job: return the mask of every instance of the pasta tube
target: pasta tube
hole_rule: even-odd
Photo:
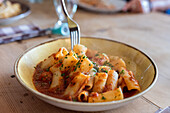
[[[122,67],[122,69],[121,67],[119,71],[120,73],[119,72],[120,76],[122,76],[127,86],[128,90],[137,89],[139,91],[140,91],[140,87],[137,80],[135,80],[135,79],[132,72],[131,71],[127,71],[126,69]]]
[[[109,62],[110,61],[108,56],[104,53],[99,53],[95,54],[95,55],[92,59],[93,62],[95,62],[99,65],[103,65],[105,62]]]
[[[78,62],[78,59],[76,58],[77,57],[71,54],[67,54],[69,55],[66,55],[63,59],[60,69],[62,71],[67,71],[74,65]]]
[[[94,50],[87,49],[86,54],[88,57],[89,58],[95,57],[94,56],[98,53],[96,52],[98,51]]]
[[[85,45],[78,44],[74,46],[73,50],[77,55],[81,56],[85,54],[87,50],[87,47],[83,46]]]
[[[115,90],[104,92],[106,93],[102,93],[100,94],[92,92],[91,96],[88,98],[88,102],[90,103],[103,102],[114,101],[118,100],[122,100],[124,98],[123,95],[121,88],[119,87],[120,88],[116,88]]]
[[[52,66],[52,65],[56,63],[56,60],[55,60],[53,55],[52,55],[46,59],[42,62],[41,67],[43,69],[47,69]]]
[[[80,75],[75,76],[71,82],[69,84],[66,89],[64,93],[64,96],[69,96],[74,97],[78,95],[82,90],[85,86],[85,85],[89,79],[89,76],[85,75],[81,73],[78,74]]]
[[[73,73],[80,72],[85,74],[89,74],[89,72],[93,67],[93,63],[84,55],[83,55],[74,67],[73,69]]]
[[[64,47],[60,48],[59,50],[55,55],[55,59],[58,61],[64,57],[66,57],[64,56],[68,54],[68,53],[67,49]]]
[[[122,90],[125,88],[123,87],[127,87],[125,82],[122,76],[120,76],[119,80],[118,78],[118,83]]]
[[[89,92],[87,91],[82,91],[78,96],[78,101],[83,102],[87,102],[88,100]]]
[[[111,69],[109,66],[100,66],[99,68],[99,72],[104,72],[108,73]]]
[[[90,71],[90,75],[89,73],[90,79],[85,86],[86,91],[87,90],[91,90],[93,86],[94,81],[94,77],[97,71],[97,69],[96,71],[93,67]]]
[[[53,67],[50,68],[50,71],[53,73],[52,82],[50,86],[50,89],[55,88],[60,88],[63,84],[63,76],[62,78],[61,73],[58,67],[53,66]]]
[[[117,88],[118,80],[118,75],[116,71],[112,70],[110,70],[108,74],[108,76],[106,84],[106,91],[115,90],[113,89]]]
[[[123,59],[118,57],[119,56],[111,56],[110,59],[110,63],[108,64],[111,64],[112,69],[116,70],[116,71],[120,69],[122,67],[126,68],[126,65]]]
[[[103,72],[101,73],[96,73],[94,85],[93,90],[93,92],[96,92],[101,93],[103,90],[105,86],[108,75],[108,74]]]

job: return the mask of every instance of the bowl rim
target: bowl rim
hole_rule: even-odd
[[[139,49],[135,47],[125,43],[117,41],[111,39],[107,39],[98,37],[93,37],[85,36],[80,38],[86,39],[84,38],[89,39],[98,39],[103,40],[110,41],[124,45],[136,50],[137,51],[144,55],[144,56],[148,58],[154,67],[155,75],[154,73],[154,78],[150,85],[143,91],[133,96],[126,98],[122,100],[112,101],[106,102],[94,103],[90,103],[76,102],[60,99],[46,95],[42,93],[38,92],[38,91],[31,88],[26,85],[19,75],[18,70],[18,65],[21,59],[26,53],[35,48],[45,44],[53,42],[59,40],[64,40],[69,38],[67,37],[63,37],[65,38],[61,37],[56,39],[54,39],[40,43],[40,44],[33,46],[24,51],[18,58],[15,62],[14,67],[14,72],[18,81],[19,81],[19,83],[32,93],[36,94],[36,96],[42,97],[47,99],[51,101],[54,101],[58,103],[68,104],[72,105],[87,106],[94,106],[111,105],[127,102],[141,96],[147,92],[153,87],[156,82],[158,78],[158,69],[156,64],[152,58],[147,54]]]

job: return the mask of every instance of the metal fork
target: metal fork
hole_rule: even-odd
[[[61,0],[61,4],[63,9],[63,11],[67,19],[68,25],[70,31],[71,45],[71,49],[73,50],[74,45],[79,44],[80,44],[80,30],[79,26],[69,15],[66,8],[64,0]]]

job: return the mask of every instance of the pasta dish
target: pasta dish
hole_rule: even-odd
[[[8,2],[7,0],[6,5],[1,3],[0,6],[0,18],[7,18],[18,15],[20,12],[21,14],[21,8],[20,4],[16,3],[11,3],[9,0]]]
[[[90,6],[97,8],[104,9],[108,9],[112,10],[116,8],[115,7],[114,2],[116,1],[110,0],[79,0],[80,3],[83,3]]]
[[[101,53],[95,50],[91,50],[84,46],[79,44],[74,46],[73,51],[68,51],[65,47],[59,48],[58,52],[54,53],[44,60],[39,63],[35,68],[35,72],[33,76],[33,83],[36,89],[40,92],[53,97],[62,99],[66,100],[82,102],[94,103],[99,102],[104,102],[120,100],[131,96],[139,92],[140,92],[140,87],[138,81],[134,77],[133,71],[127,70],[126,65],[123,59],[116,56],[109,56],[104,53]]]

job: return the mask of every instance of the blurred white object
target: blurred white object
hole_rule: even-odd
[[[142,6],[145,13],[149,13],[151,9],[150,8],[150,4],[148,0],[142,0],[141,3]]]
[[[57,21],[66,21],[66,18],[62,9],[61,2],[61,0],[53,0],[56,12],[58,16],[58,18],[59,20]],[[76,5],[75,0],[65,0],[66,7],[69,14],[72,19],[73,17],[73,16],[77,10],[77,3]]]
[[[65,22],[67,21],[63,11],[62,8],[61,4],[61,0],[53,0],[56,12],[58,16],[58,21]],[[77,10],[77,5],[74,0],[65,0],[66,7],[71,18],[73,18],[73,16]]]
[[[63,11],[61,4],[61,0],[53,0],[55,8],[58,18],[58,19],[55,25],[52,33],[55,34],[65,35],[69,35],[69,31],[66,17]],[[66,7],[69,14],[72,19],[74,15],[77,10],[77,5],[75,1],[76,0],[65,0]]]

